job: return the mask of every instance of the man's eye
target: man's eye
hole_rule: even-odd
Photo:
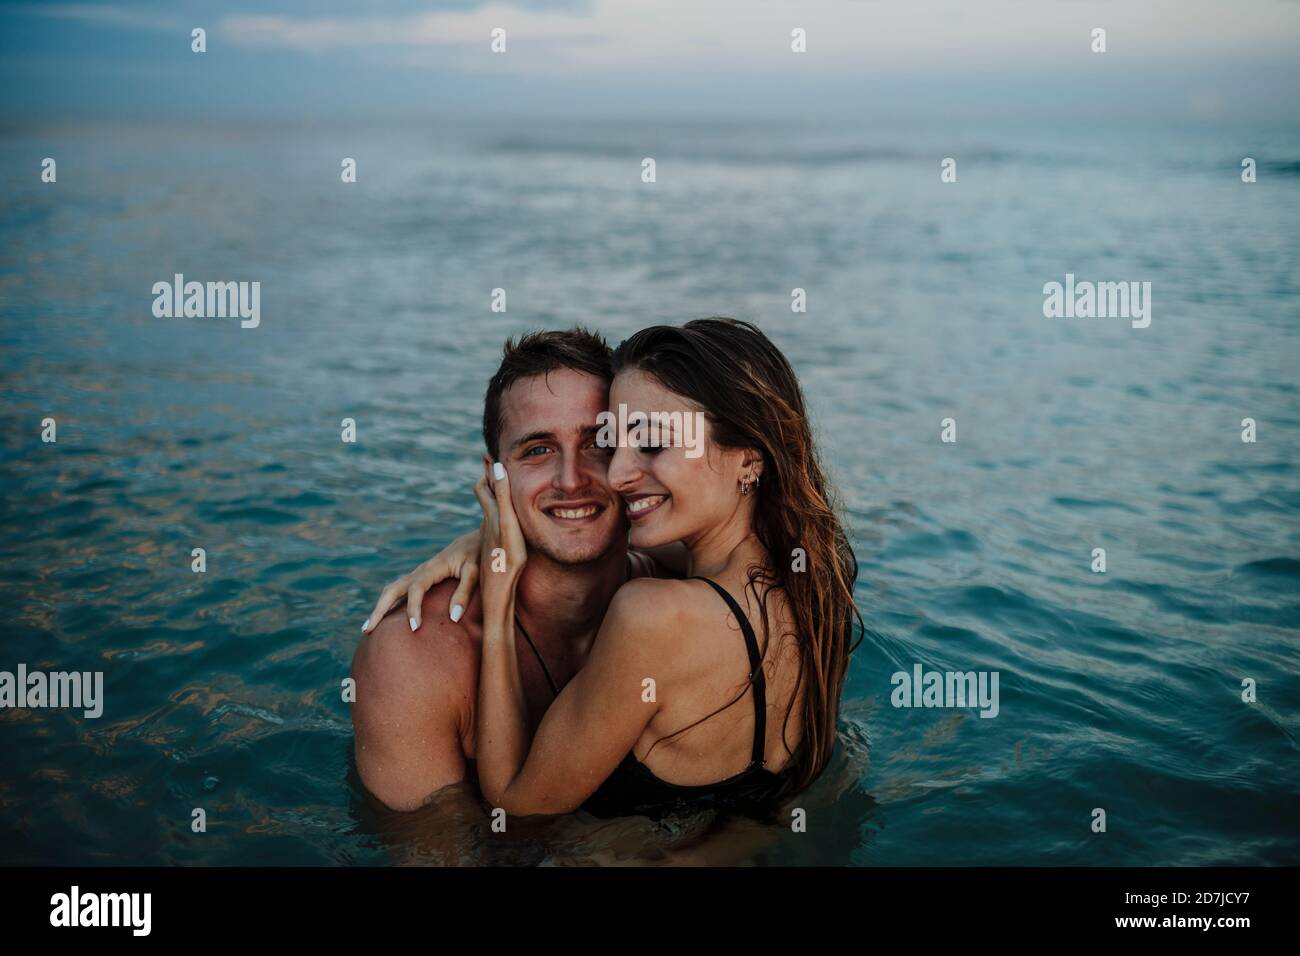
[[[605,445],[598,441],[593,441],[588,447],[589,449],[593,449],[598,453],[612,455],[615,449],[612,445]]]
[[[549,452],[550,449],[546,446],[534,446],[525,452],[525,457],[538,457],[538,455],[533,454],[539,452],[544,453]]]

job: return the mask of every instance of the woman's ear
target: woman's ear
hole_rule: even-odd
[[[762,475],[764,464],[763,454],[755,449],[746,449],[742,459],[742,470],[743,474],[752,478],[757,478]]]

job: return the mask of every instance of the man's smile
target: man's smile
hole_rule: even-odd
[[[592,500],[582,500],[584,501],[564,502],[548,505],[541,509],[550,518],[566,525],[586,523],[598,518],[606,509],[605,505]]]

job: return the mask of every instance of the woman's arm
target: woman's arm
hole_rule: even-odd
[[[409,624],[413,632],[419,629],[421,607],[425,593],[434,586],[450,578],[459,578],[459,583],[449,605],[449,616],[453,622],[458,622],[474,591],[479,569],[479,531],[475,530],[455,539],[438,554],[416,567],[413,571],[390,583],[383,589],[375,606],[362,628],[363,633],[370,633],[405,595]]]
[[[425,594],[436,585],[450,578],[460,580],[449,605],[449,616],[453,622],[458,622],[473,595],[478,579],[480,542],[479,531],[475,530],[455,539],[436,555],[422,563],[411,572],[386,585],[362,628],[363,633],[370,633],[378,624],[405,596],[408,620],[414,633],[420,627],[422,602]],[[650,558],[661,572],[671,577],[684,577],[688,572],[689,553],[683,544],[677,542],[648,549],[637,549]]]
[[[645,695],[643,681],[653,677],[661,685],[666,677],[664,662],[673,658],[662,637],[676,629],[671,611],[666,617],[662,599],[653,592],[664,583],[650,580],[629,581],[616,593],[595,640],[588,661],[549,708],[534,738],[530,740],[514,635],[514,591],[527,554],[510,501],[508,479],[500,476],[493,481],[494,496],[482,480],[475,489],[485,514],[480,575],[484,612],[476,743],[476,755],[481,791],[493,805],[518,815],[570,812],[592,794],[632,748],[659,707],[655,694]],[[492,570],[493,551],[504,551],[505,570]]]
[[[530,741],[519,681],[514,640],[499,627],[496,644],[490,647],[485,636],[480,677],[477,737],[478,774],[483,795],[495,805],[514,815],[567,813],[577,808],[599,787],[631,750],[658,709],[656,695],[646,695],[643,681],[650,676],[662,683],[663,669],[652,664],[646,622],[663,607],[647,599],[643,583],[632,582],[619,589],[597,636],[587,663],[568,683],[546,713],[535,735]]]

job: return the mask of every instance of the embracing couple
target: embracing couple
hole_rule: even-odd
[[[763,816],[816,780],[833,752],[840,696],[859,618],[852,594],[858,568],[816,452],[801,387],[787,359],[757,327],[737,320],[714,318],[641,330],[612,351],[601,337],[581,329],[535,333],[508,343],[485,397],[483,475],[474,488],[484,517],[480,528],[383,590],[354,657],[356,762],[361,779],[375,797],[393,810],[416,810],[440,789],[474,775],[486,801],[512,815],[563,814],[582,808],[600,817],[640,814],[653,817],[708,808]],[[694,449],[672,430],[688,419],[705,427]],[[609,410],[632,409],[610,435]],[[384,616],[405,598],[406,614]]]

